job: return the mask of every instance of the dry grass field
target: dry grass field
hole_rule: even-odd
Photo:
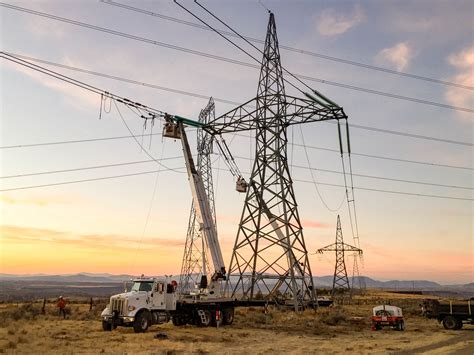
[[[356,298],[352,304],[322,309],[316,312],[310,310],[300,313],[270,309],[269,314],[263,314],[260,308],[241,308],[237,310],[234,325],[217,328],[200,328],[192,326],[174,327],[171,323],[152,326],[146,334],[135,334],[131,328],[120,328],[108,333],[102,331],[99,316],[102,306],[98,305],[91,313],[88,305],[83,303],[69,304],[70,314],[67,320],[61,320],[56,315],[54,304],[48,304],[45,315],[41,314],[41,303],[29,304],[0,304],[0,351],[4,353],[65,354],[82,353],[87,354],[106,353],[129,354],[229,353],[266,354],[274,353],[297,354],[319,353],[324,354],[342,353],[369,354],[385,353],[404,354],[421,353],[444,354],[474,354],[474,326],[465,326],[461,331],[446,331],[434,320],[425,319],[419,316],[418,302],[424,297],[378,293],[373,293],[367,296]],[[402,332],[386,329],[379,331],[370,331],[370,311],[373,305],[388,299],[391,304],[400,306],[404,309],[406,320],[406,330]],[[167,338],[161,340],[154,338],[157,333],[166,334]]]

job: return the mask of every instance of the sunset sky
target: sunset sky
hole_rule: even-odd
[[[352,124],[461,142],[457,144],[354,128],[351,133],[353,173],[392,179],[385,180],[354,176],[355,187],[419,194],[412,195],[355,189],[355,194],[361,246],[364,251],[363,275],[379,279],[427,279],[446,284],[474,282],[473,206],[474,64],[474,3],[470,1],[261,1],[274,12],[280,45],[317,53],[313,56],[281,48],[282,65],[291,72],[324,80],[466,109],[458,110],[392,98],[313,81],[305,82],[342,105]],[[12,146],[124,136],[130,135],[119,115],[123,116],[135,135],[143,134],[143,121],[124,106],[107,105],[99,121],[101,97],[3,59],[0,63],[1,132],[0,227],[0,273],[18,274],[96,272],[158,275],[179,273],[186,235],[191,199],[180,143],[156,135],[139,140],[152,156],[181,172],[169,171],[134,176],[8,191],[3,190],[137,173],[163,169],[154,162],[21,177],[10,176],[150,160],[133,139],[117,139],[25,147]],[[237,106],[217,100],[244,102],[256,95],[259,70],[20,12],[1,6],[1,51],[205,96],[201,98],[36,63],[97,87],[167,112],[195,119],[211,95],[215,98],[217,116]],[[340,213],[345,242],[353,244],[347,205],[334,212],[345,198],[344,189],[324,184],[343,184],[343,175],[314,170],[323,203],[312,183],[305,152],[301,145],[338,150],[336,125],[320,122],[289,129],[289,156],[306,244],[310,254],[335,240],[336,217]],[[96,1],[55,1],[6,1],[10,4],[171,45],[249,63],[253,61],[213,32]],[[218,230],[225,261],[228,266],[245,197],[234,191],[234,180],[216,151],[213,157]],[[259,1],[205,1],[201,2],[245,36],[264,39],[269,15]],[[254,154],[253,131],[225,137],[245,178],[249,178]],[[170,1],[116,1],[123,4],[190,22],[198,21]],[[338,152],[309,148],[311,168],[342,171]],[[322,58],[319,54],[458,84],[465,88],[387,73]],[[314,276],[333,274],[334,254],[309,256]],[[181,2],[210,21],[191,1]],[[395,179],[451,186],[447,187],[400,182]],[[189,130],[191,145],[195,148],[195,131]],[[160,133],[162,122],[156,122],[152,133]],[[260,59],[260,54],[249,46],[244,47]],[[394,158],[380,160],[363,154]],[[428,163],[421,165],[395,159]],[[298,95],[290,86],[286,93]],[[418,195],[455,197],[450,199]]]

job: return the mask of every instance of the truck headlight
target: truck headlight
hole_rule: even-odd
[[[128,307],[128,311],[133,311],[137,308],[135,306],[131,305]]]

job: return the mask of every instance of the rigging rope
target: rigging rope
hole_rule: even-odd
[[[331,212],[335,212],[339,211],[342,206],[344,202],[344,196],[342,199],[338,207],[334,209],[330,208],[323,198],[320,192],[315,178],[313,172],[306,147],[305,143],[304,136],[301,126],[302,125],[299,125],[301,136],[306,158],[310,172],[313,184],[320,199],[324,206]]]

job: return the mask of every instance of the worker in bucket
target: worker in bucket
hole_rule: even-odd
[[[59,310],[59,314],[60,318],[62,314],[64,320],[65,318],[66,320],[66,305],[67,303],[63,296],[59,296],[57,303],[57,306]]]

